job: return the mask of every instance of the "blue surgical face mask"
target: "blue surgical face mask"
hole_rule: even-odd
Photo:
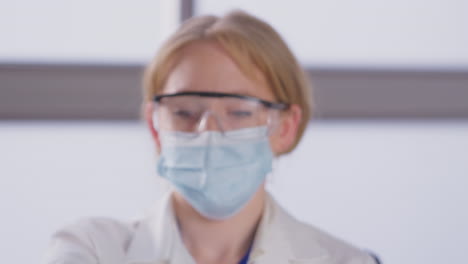
[[[211,219],[225,219],[234,215],[244,207],[263,183],[267,174],[272,171],[272,162],[273,156],[266,133],[267,127],[255,127],[222,133],[217,131],[205,131],[197,135],[179,132],[160,132],[161,151],[158,163],[158,174],[171,182],[179,193],[202,215]]]

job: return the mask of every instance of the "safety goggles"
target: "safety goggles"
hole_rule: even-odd
[[[237,94],[210,92],[183,92],[179,93],[156,95],[154,99],[155,104],[153,116],[153,121],[156,129],[159,130],[197,134],[206,130],[217,130],[228,136],[234,131],[262,126],[267,127],[268,133],[275,126],[280,111],[288,109],[289,104],[266,101],[255,97]]]

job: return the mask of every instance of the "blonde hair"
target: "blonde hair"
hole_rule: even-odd
[[[220,44],[237,64],[243,73],[254,79],[252,68],[257,68],[265,77],[277,101],[290,104],[296,104],[302,109],[302,116],[299,126],[298,134],[294,143],[285,153],[292,151],[300,141],[311,115],[311,90],[307,76],[290,50],[279,34],[267,23],[242,11],[233,11],[222,17],[210,16],[200,16],[189,19],[163,44],[153,61],[146,68],[144,79],[144,102],[150,102],[156,94],[161,93],[168,75],[176,62],[176,58],[180,50],[188,45],[197,41],[214,41]]]

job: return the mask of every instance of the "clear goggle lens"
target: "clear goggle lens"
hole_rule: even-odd
[[[196,135],[203,131],[212,130],[221,132],[226,136],[234,136],[238,133],[228,133],[239,130],[256,127],[267,127],[266,134],[268,134],[275,126],[278,115],[278,111],[267,107],[261,103],[253,100],[248,100],[240,98],[230,97],[212,98],[214,97],[196,97],[189,95],[183,96],[165,97],[156,102],[153,117],[156,130],[179,132]]]

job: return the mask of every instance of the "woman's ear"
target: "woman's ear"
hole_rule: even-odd
[[[153,115],[154,111],[154,104],[151,102],[146,102],[144,106],[144,117],[153,139],[158,153],[160,152],[161,146],[159,138],[159,135],[154,125]]]
[[[271,140],[271,145],[275,154],[277,155],[289,151],[294,144],[295,143],[300,123],[302,116],[302,110],[297,104],[293,104],[287,111],[281,114],[277,129],[273,136]]]

